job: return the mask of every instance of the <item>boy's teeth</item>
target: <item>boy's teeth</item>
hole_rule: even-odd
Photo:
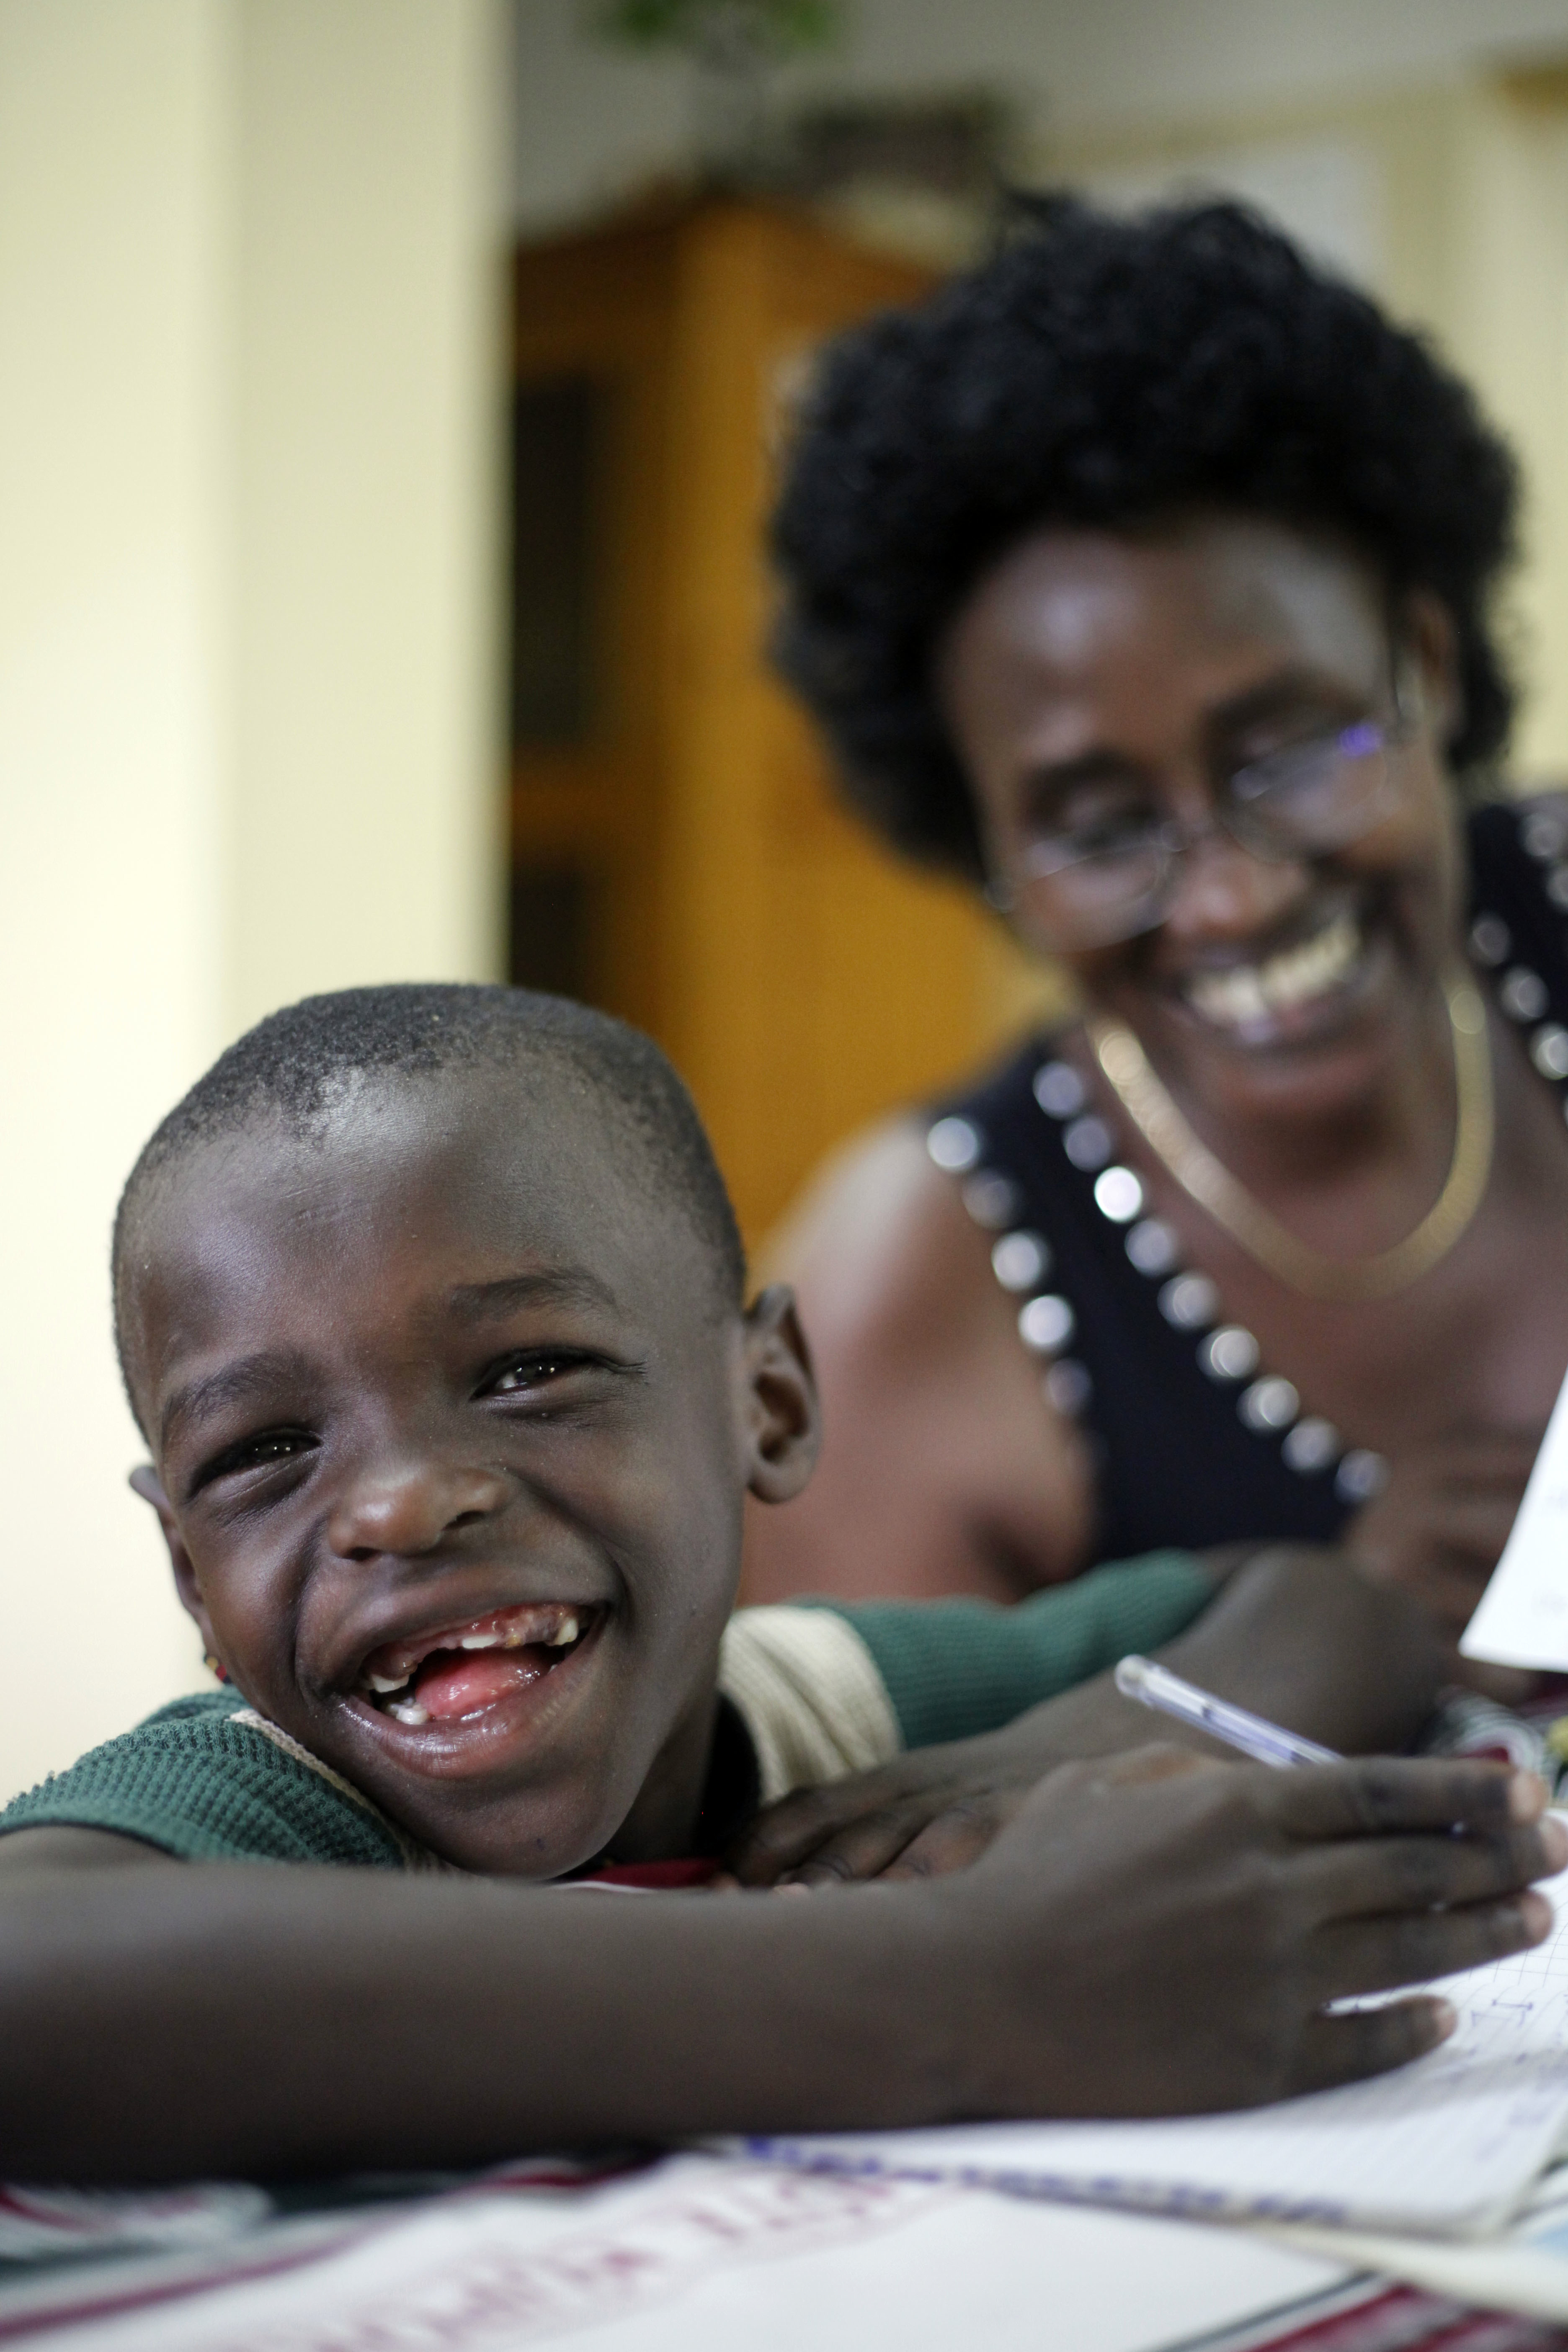
[[[1294,1008],[1333,989],[1353,967],[1362,947],[1362,933],[1355,917],[1342,912],[1300,946],[1268,959],[1260,965],[1235,967],[1226,971],[1196,975],[1187,985],[1188,1001],[1203,1018],[1227,1026],[1240,1027]]]
[[[414,1643],[384,1645],[376,1654],[383,1661],[380,1670],[367,1664],[362,1670],[361,1689],[384,1705],[386,1711],[411,1724],[429,1720],[410,1687],[412,1677],[427,1658],[438,1651],[483,1652],[500,1647],[509,1651],[535,1645],[561,1651],[579,1640],[582,1633],[581,1612],[550,1604],[526,1604],[511,1611],[500,1611],[472,1622],[471,1631],[450,1627]],[[405,1694],[401,1703],[395,1694]]]

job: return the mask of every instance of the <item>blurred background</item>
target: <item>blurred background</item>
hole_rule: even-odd
[[[153,1524],[123,1484],[142,1448],[121,1396],[108,1333],[107,1239],[117,1192],[145,1134],[222,1046],[264,1011],[314,989],[392,978],[512,978],[583,995],[653,1029],[694,1086],[755,1244],[826,1150],[864,1121],[964,1069],[1037,1011],[1042,989],[966,901],[893,866],[836,811],[820,756],[761,661],[770,599],[761,537],[777,445],[825,334],[879,306],[914,298],[984,247],[1001,184],[1072,184],[1116,206],[1202,187],[1240,193],[1437,340],[1513,439],[1529,478],[1528,548],[1510,624],[1528,695],[1516,758],[1521,782],[1568,772],[1568,0],[0,0],[0,972],[4,975],[0,1592],[15,1669],[0,1727],[0,1799],[201,1679],[196,1641],[169,1594]]]

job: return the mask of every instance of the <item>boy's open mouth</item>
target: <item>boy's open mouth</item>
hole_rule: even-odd
[[[416,1637],[387,1643],[370,1653],[361,1667],[356,1695],[408,1727],[472,1717],[542,1678],[569,1656],[595,1627],[603,1611],[596,1606],[566,1603],[527,1603],[437,1629]]]

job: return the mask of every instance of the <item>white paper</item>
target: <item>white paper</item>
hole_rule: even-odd
[[[1563,1913],[1547,1944],[1444,1982],[1461,2016],[1457,2032],[1436,2053],[1389,2075],[1261,2109],[1172,2121],[988,2125],[900,2133],[826,2135],[747,2142],[752,2153],[847,2171],[970,2181],[1033,2194],[1218,2218],[1254,2218],[1458,2235],[1501,2225],[1552,2159],[1568,2117],[1568,1871],[1542,1886]]]
[[[1500,2236],[1480,2242],[1453,2242],[1370,2232],[1259,2225],[1272,2240],[1331,2255],[1349,2266],[1391,2276],[1482,2310],[1516,2312],[1558,2323],[1568,2323],[1568,2168],[1560,2167],[1547,2178],[1510,2228]]]
[[[403,2352],[513,2352],[565,2343],[577,2352],[854,2352],[896,2344],[901,2352],[946,2352],[968,2343],[996,2352],[1037,2352],[1045,2341],[1084,2352],[1149,2352],[1268,2317],[1270,2336],[1310,2321],[1350,2292],[1344,2265],[1244,2232],[1222,2232],[1122,2214],[1030,2205],[952,2185],[812,2179],[795,2171],[687,2155],[637,2177],[563,2197],[492,2195],[481,2189],[338,2226],[340,2242],[299,2252],[295,2224],[263,2232],[201,2281],[171,2292],[156,2266],[72,2265],[44,2288],[0,2293],[0,2336],[44,2352],[332,2352],[396,2347]]]
[[[1568,1381],[1564,1381],[1500,1562],[1459,1643],[1462,1655],[1496,1663],[1547,1670],[1568,1670]]]

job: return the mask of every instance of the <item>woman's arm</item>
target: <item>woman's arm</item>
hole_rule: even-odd
[[[1233,1546],[1205,1559],[1222,1591],[1200,1618],[1155,1654],[1192,1682],[1336,1749],[1353,1754],[1407,1750],[1433,1712],[1451,1665],[1447,1647],[1426,1613],[1405,1594],[1371,1581],[1339,1553],[1319,1547],[1286,1546],[1253,1552]],[[752,1885],[930,1874],[970,1864],[1021,1808],[1031,1788],[1059,1762],[1142,1748],[1152,1735],[1148,1710],[1119,1696],[1110,1674],[1100,1674],[988,1733],[914,1749],[886,1767],[794,1793],[766,1810],[744,1832],[731,1860],[738,1882]],[[1161,1736],[1200,1753],[1225,1753],[1200,1732],[1163,1723]],[[1037,1601],[999,1615],[997,1641],[1047,1602]]]
[[[1252,2103],[1345,2080],[1418,2055],[1446,2031],[1445,2004],[1429,1998],[1328,2018],[1330,2000],[1447,1973],[1543,1939],[1551,1909],[1523,1887],[1568,1860],[1568,1832],[1542,1818],[1544,1789],[1491,1765],[1383,1761],[1284,1773],[1173,1759],[1186,1768],[1131,1782],[1113,1767],[1075,1764],[1054,1773],[975,1868],[930,1884],[863,1887],[825,1898],[637,1896],[277,1864],[12,1869],[0,1905],[0,2142],[10,2179],[125,2181],[471,2164],[535,2147],[721,2130],[902,2126],[977,2116],[1173,2112]]]
[[[742,1599],[755,1602],[813,1593],[848,1598],[965,1592],[1006,1601],[1075,1573],[1089,1560],[1093,1479],[1080,1435],[1047,1404],[1037,1365],[1018,1341],[1016,1307],[991,1273],[988,1237],[968,1218],[952,1181],[931,1164],[919,1127],[901,1121],[864,1139],[831,1163],[772,1248],[767,1272],[795,1285],[822,1396],[825,1445],[812,1482],[795,1501],[750,1513]]]

